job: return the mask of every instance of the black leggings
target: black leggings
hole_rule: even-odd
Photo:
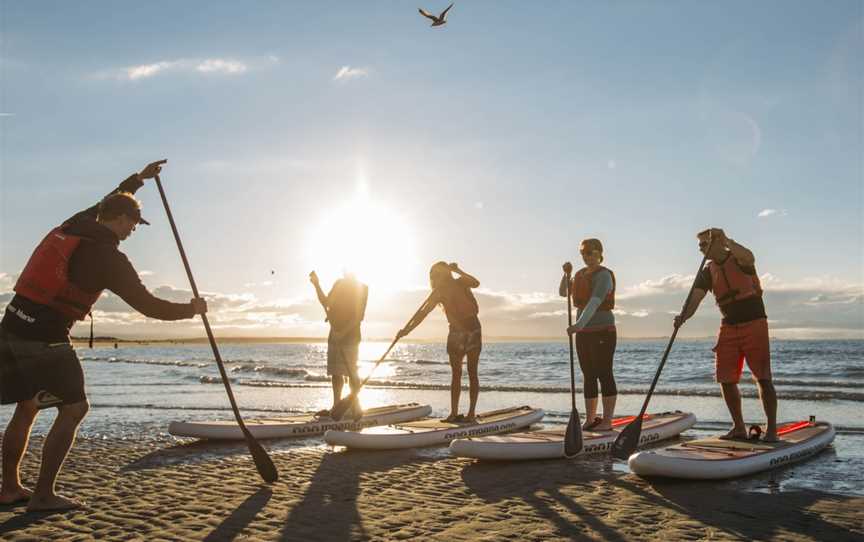
[[[583,374],[584,398],[589,399],[598,398],[598,380],[602,391],[602,396],[607,397],[617,395],[617,389],[613,374],[613,360],[616,347],[617,337],[616,331],[611,330],[591,332],[583,332],[576,334],[576,348],[580,366]]]

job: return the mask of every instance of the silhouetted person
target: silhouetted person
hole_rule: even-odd
[[[324,307],[330,326],[327,355],[327,373],[331,378],[333,394],[333,407],[340,399],[342,394],[344,379],[348,378],[352,393],[360,389],[360,383],[357,368],[361,338],[361,323],[364,318],[368,295],[368,287],[362,283],[351,273],[345,272],[342,278],[336,281],[326,296],[322,290],[316,273],[312,270],[310,277],[320,303]],[[360,413],[359,399],[352,406],[356,415]],[[329,416],[331,411],[326,409],[316,413],[320,416]]]
[[[0,327],[0,403],[18,403],[5,431],[2,446],[2,481],[0,504],[29,500],[28,510],[58,510],[75,508],[84,504],[55,492],[56,479],[89,407],[85,391],[82,367],[69,340],[69,331],[76,320],[83,320],[104,289],[111,290],[136,310],[147,316],[163,320],[185,319],[207,312],[206,302],[201,298],[180,304],[158,299],[147,291],[129,260],[118,248],[119,242],[127,238],[140,223],[148,224],[141,216],[140,205],[133,195],[148,178],[152,178],[161,171],[162,160],[148,165],[140,172],[129,177],[99,203],[75,215],[47,235],[36,249],[20,275],[14,289],[16,293],[6,308]],[[38,482],[32,492],[21,484],[19,470],[33,424],[40,409],[54,406],[58,414],[44,442]]]

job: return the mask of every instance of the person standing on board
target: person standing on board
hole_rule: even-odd
[[[316,272],[312,271],[309,276],[314,287],[319,301],[325,310],[330,326],[327,355],[327,373],[331,378],[334,407],[341,398],[345,378],[348,378],[350,387],[353,392],[359,389],[360,383],[357,368],[361,338],[361,323],[364,318],[368,296],[368,287],[357,279],[354,275],[346,271],[341,279],[336,281],[326,296],[322,290]],[[359,399],[356,399],[353,406],[355,414],[360,412]],[[330,409],[318,411],[317,416],[330,416]]]
[[[446,347],[451,368],[451,405],[450,414],[443,420],[449,422],[472,422],[476,420],[476,407],[479,394],[479,377],[478,373],[479,359],[482,348],[482,333],[479,318],[479,306],[471,290],[479,287],[480,283],[477,279],[459,268],[457,264],[439,261],[430,268],[430,282],[433,293],[415,321],[410,326],[400,330],[397,337],[402,338],[416,328],[437,305],[442,305],[449,325],[449,330]],[[458,413],[461,390],[462,362],[467,356],[470,404],[467,415],[463,416]],[[454,279],[453,272],[459,277]]]
[[[572,278],[570,289],[573,304],[578,309],[576,322],[567,329],[569,336],[575,334],[576,351],[582,373],[586,411],[586,419],[583,430],[611,431],[617,396],[617,388],[613,373],[613,362],[617,339],[615,320],[613,312],[615,297],[615,276],[611,270],[601,265],[603,261],[603,247],[601,241],[592,238],[583,240],[580,246],[580,253],[585,264]],[[572,271],[572,265],[568,262],[563,265],[565,274],[559,286],[559,295],[567,297],[567,277]],[[597,417],[598,396],[602,390],[603,417]]]
[[[772,379],[768,327],[761,286],[755,267],[755,257],[750,250],[727,237],[722,229],[711,228],[697,234],[699,249],[710,261],[697,277],[692,295],[684,312],[675,318],[674,326],[681,326],[694,314],[708,291],[712,291],[722,316],[722,320],[715,348],[715,374],[734,425],[729,432],[720,438],[729,439],[747,438],[747,431],[743,418],[741,396],[738,386],[745,359],[756,382],[767,421],[763,441],[777,442],[776,416],[777,398]]]
[[[197,297],[188,303],[174,303],[157,298],[148,292],[129,260],[118,248],[119,242],[129,237],[139,224],[148,224],[141,216],[140,205],[133,195],[148,179],[157,176],[166,160],[148,164],[141,172],[129,177],[99,203],[75,215],[47,234],[33,253],[14,286],[15,295],[7,306],[0,327],[0,404],[18,404],[5,430],[2,447],[2,483],[0,503],[7,504],[29,500],[28,510],[60,510],[81,507],[83,503],[55,493],[55,482],[89,407],[86,395],[82,367],[69,339],[70,328],[78,320],[84,320],[105,288],[112,291],[145,316],[162,320],[188,319],[207,311],[206,301]],[[36,487],[32,492],[21,484],[19,469],[34,421],[40,409],[54,406],[59,411],[43,444],[41,465]]]

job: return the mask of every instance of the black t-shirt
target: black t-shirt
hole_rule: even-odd
[[[721,312],[723,316],[722,323],[729,325],[736,325],[767,317],[763,301],[761,296],[752,296],[747,298],[733,301],[720,307]],[[712,276],[707,266],[700,271],[695,282],[695,288],[707,291],[713,291]],[[756,271],[755,266],[743,266],[734,261],[741,271],[748,275],[755,275]]]

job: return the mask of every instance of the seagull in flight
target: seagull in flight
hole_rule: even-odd
[[[454,4],[452,2],[440,15],[436,16],[431,14],[427,12],[423,9],[419,7],[419,13],[425,17],[433,21],[430,27],[435,27],[442,26],[446,24],[446,18],[448,11],[452,8]]]

